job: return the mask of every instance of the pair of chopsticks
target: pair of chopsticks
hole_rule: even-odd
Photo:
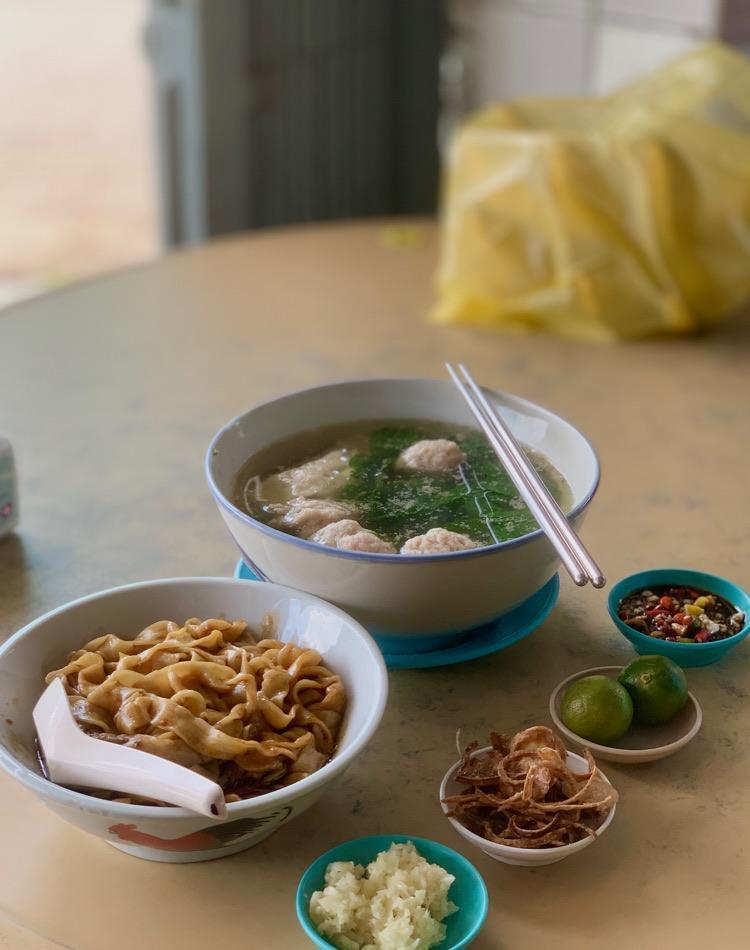
[[[458,365],[462,378],[452,364],[445,363],[451,377],[489,441],[521,497],[557,552],[565,568],[577,586],[585,586],[589,581],[595,588],[602,588],[606,582],[604,575],[579,538],[523,450],[498,412],[486,397],[463,364]]]

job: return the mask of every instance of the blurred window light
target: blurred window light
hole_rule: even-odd
[[[0,305],[64,282],[146,259],[157,250],[156,197],[152,170],[151,101],[148,66],[143,52],[142,33],[148,5],[147,0],[2,0],[0,10]]]

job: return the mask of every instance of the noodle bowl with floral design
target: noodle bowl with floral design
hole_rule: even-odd
[[[184,862],[213,859],[254,846],[309,809],[341,776],[373,737],[382,717],[389,687],[383,656],[366,630],[344,612],[312,596],[280,586],[225,578],[189,577],[138,582],[79,598],[32,621],[0,646],[0,766],[64,820],[133,855],[157,861]],[[110,792],[105,798],[50,782],[40,770],[32,712],[49,671],[60,674],[87,653],[97,653],[64,674],[81,727],[103,735],[118,735],[121,725],[123,740],[155,744],[223,780],[229,796],[226,821],[219,821],[180,807],[128,802]],[[124,700],[148,683],[150,698],[132,699],[117,719]],[[201,623],[178,624],[183,618],[214,618],[200,631]],[[158,617],[174,618],[175,623],[154,624]],[[210,755],[221,747],[226,758]],[[98,698],[96,716],[89,699]],[[154,724],[139,724],[147,714]],[[238,761],[254,767],[240,771]]]

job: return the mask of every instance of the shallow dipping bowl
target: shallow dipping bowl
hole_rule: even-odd
[[[309,915],[309,905],[312,893],[325,887],[325,870],[331,862],[348,861],[365,866],[375,859],[380,852],[388,850],[392,843],[412,842],[421,855],[431,863],[439,865],[456,878],[447,895],[458,907],[457,911],[445,919],[446,937],[439,945],[439,950],[457,950],[468,946],[480,931],[486,919],[489,904],[487,889],[481,875],[467,859],[443,844],[426,839],[402,835],[376,835],[348,841],[323,854],[310,865],[300,880],[296,898],[297,915],[301,925],[314,944],[324,950],[335,949],[334,945],[318,933]]]
[[[720,576],[699,571],[681,568],[662,568],[648,570],[627,576],[612,587],[608,596],[608,608],[611,619],[621,634],[629,640],[639,655],[655,654],[667,656],[682,667],[700,667],[710,665],[720,660],[750,634],[750,596],[739,586]],[[728,638],[707,643],[687,644],[666,641],[643,633],[627,625],[618,617],[618,608],[621,601],[630,594],[645,589],[667,585],[682,586],[714,593],[722,597],[745,614],[745,624],[741,631]]]
[[[588,748],[595,758],[625,764],[639,764],[663,759],[679,751],[698,734],[702,723],[702,709],[692,693],[688,693],[688,701],[680,712],[668,722],[655,725],[640,725],[634,722],[628,731],[615,746],[607,746],[585,740],[564,725],[561,716],[561,701],[567,688],[573,683],[587,676],[603,675],[615,680],[625,667],[619,666],[607,666],[585,670],[574,674],[561,682],[552,693],[549,704],[550,713],[556,728],[570,743],[579,748]]]
[[[248,458],[276,442],[308,429],[362,420],[432,420],[450,424],[473,425],[470,413],[450,381],[402,379],[398,380],[363,380],[324,386],[286,395],[252,408],[229,423],[213,439],[206,458],[207,479],[221,514],[247,565],[261,577],[315,594],[342,607],[375,635],[388,653],[411,653],[443,648],[460,641],[468,631],[499,617],[540,590],[558,570],[559,558],[541,530],[514,539],[474,550],[425,556],[383,555],[343,551],[304,540],[267,526],[233,505],[236,477]],[[579,527],[599,482],[599,465],[593,449],[578,430],[552,412],[512,395],[484,390],[521,442],[543,453],[566,479],[574,495],[570,521]]]
[[[343,612],[310,596],[269,584],[254,584],[227,578],[179,578],[135,583],[82,598],[43,615],[16,633],[0,649],[0,765],[63,819],[133,855],[158,861],[187,862],[217,858],[254,846],[315,803],[361,751],[379,726],[387,696],[387,675],[381,653],[367,632]],[[63,666],[69,654],[93,638],[111,632],[130,639],[152,622],[169,618],[181,623],[189,617],[243,619],[256,631],[267,611],[277,615],[279,639],[315,648],[332,670],[341,675],[349,700],[335,757],[317,772],[287,787],[229,805],[227,821],[217,822],[182,808],[136,805],[105,801],[55,784],[42,777],[35,755],[32,710],[44,687],[44,673]]]

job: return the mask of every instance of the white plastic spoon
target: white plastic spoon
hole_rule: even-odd
[[[62,680],[57,678],[50,682],[33,710],[33,717],[51,781],[61,785],[105,789],[143,796],[187,808],[203,815],[220,820],[226,818],[227,813],[223,790],[217,784],[187,768],[155,755],[86,735],[79,727],[73,716]]]

